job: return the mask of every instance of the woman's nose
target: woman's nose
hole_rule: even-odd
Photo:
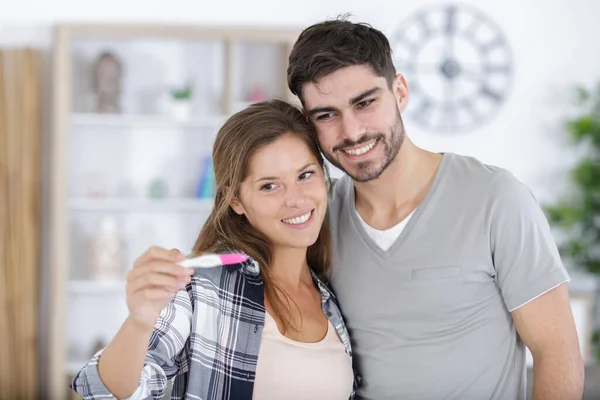
[[[290,208],[302,208],[305,201],[305,196],[302,189],[297,185],[293,185],[287,189],[287,193],[286,191],[285,205]]]

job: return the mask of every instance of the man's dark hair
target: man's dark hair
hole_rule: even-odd
[[[289,56],[289,63],[287,73],[287,81],[290,89],[303,103],[302,88],[305,83],[313,82],[344,67],[358,65],[369,65],[378,76],[385,77],[390,87],[396,75],[396,71],[392,61],[390,43],[382,32],[365,23],[354,23],[348,20],[345,15],[334,20],[329,20],[315,24],[302,31],[293,47]]]

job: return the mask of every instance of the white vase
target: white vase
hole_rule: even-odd
[[[187,100],[175,100],[174,98],[171,102],[171,112],[174,119],[178,121],[186,121],[190,119],[192,114],[192,105],[191,101]]]
[[[105,216],[102,220],[97,234],[93,237],[91,245],[91,267],[93,279],[108,280],[114,280],[123,279],[125,271],[124,262],[123,242],[120,236],[117,220],[114,216]]]

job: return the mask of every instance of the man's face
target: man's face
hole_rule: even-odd
[[[403,78],[398,75],[390,88],[385,78],[377,76],[370,66],[363,65],[342,68],[322,78],[316,83],[308,83],[303,86],[303,97],[305,109],[315,126],[319,143],[324,156],[335,166],[345,172],[356,181],[365,182],[377,179],[394,160],[400,149],[404,136],[404,129],[400,114],[404,109],[407,99],[407,89]]]

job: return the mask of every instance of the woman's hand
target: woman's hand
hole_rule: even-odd
[[[129,319],[143,330],[152,330],[160,313],[172,299],[178,290],[182,289],[189,283],[194,272],[193,268],[185,268],[176,264],[186,258],[178,249],[167,250],[159,247],[152,247],[135,260],[133,268],[127,275],[126,298],[129,311]]]

